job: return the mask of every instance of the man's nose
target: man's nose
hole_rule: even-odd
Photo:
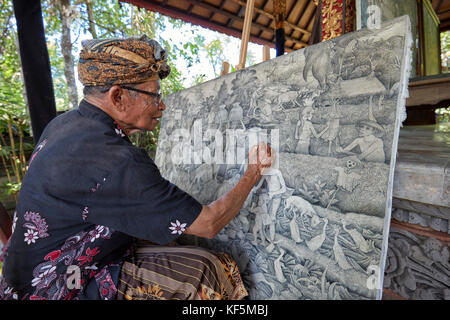
[[[166,107],[164,102],[163,101],[162,99],[159,104],[159,109],[162,111],[164,111]]]

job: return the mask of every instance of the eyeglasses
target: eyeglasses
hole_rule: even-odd
[[[151,92],[135,88],[127,86],[122,86],[120,87],[129,90],[134,91],[148,95],[152,96],[156,98],[158,103],[161,101],[161,94],[153,92]]]

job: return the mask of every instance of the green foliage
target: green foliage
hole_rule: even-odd
[[[13,22],[14,14],[9,1],[4,0],[0,0],[0,56],[0,106],[1,108],[0,113],[2,114],[6,113],[13,114],[25,108],[25,104],[22,93],[24,89],[20,71],[20,62],[16,45],[16,35]],[[4,126],[0,130],[4,130]]]
[[[80,38],[110,38],[146,35],[156,40],[168,49],[171,72],[167,79],[162,80],[161,89],[163,97],[184,89],[188,70],[179,70],[179,61],[184,61],[188,68],[200,62],[200,57],[205,54],[216,76],[220,74],[221,64],[224,59],[224,51],[225,43],[218,39],[207,41],[204,36],[191,29],[193,40],[177,43],[169,39],[161,39],[160,35],[168,27],[185,32],[187,24],[181,20],[177,20],[115,0],[72,0],[68,15],[72,36],[72,51],[76,64],[80,48]],[[1,164],[9,177],[4,186],[10,194],[16,194],[26,169],[26,155],[31,153],[34,147],[32,143],[25,142],[24,138],[30,135],[30,122],[26,107],[26,98],[21,74],[20,61],[16,44],[16,28],[12,3],[7,0],[0,0],[0,152]],[[69,106],[68,87],[64,70],[64,61],[61,48],[61,11],[60,0],[41,0],[45,32],[51,67],[57,111],[67,110]],[[132,136],[131,140],[135,145],[146,149],[152,157],[155,154],[159,132],[159,125],[153,132],[141,133]],[[195,75],[191,85],[198,85],[206,80],[205,74]]]
[[[207,53],[208,58],[213,67],[215,75],[218,76],[220,75],[222,61],[226,60],[225,59],[224,54],[224,49],[220,40],[219,39],[215,39],[209,43],[204,47]]]
[[[84,34],[93,38],[120,38],[132,36],[140,36],[144,34],[158,41],[162,46],[167,48],[169,53],[169,64],[171,68],[171,74],[161,82],[161,90],[163,97],[184,89],[183,83],[185,79],[176,62],[183,58],[189,65],[199,62],[199,52],[203,47],[204,38],[200,36],[195,37],[195,41],[185,43],[181,46],[175,44],[169,39],[161,39],[159,36],[169,24],[175,29],[182,29],[186,26],[184,22],[163,16],[157,13],[138,8],[129,4],[119,2],[115,0],[80,0],[72,3],[71,15],[71,26],[72,32],[77,38]],[[69,104],[67,84],[64,74],[64,63],[59,44],[61,29],[59,9],[57,0],[43,0],[42,5],[53,78],[56,101],[58,110],[66,110]],[[137,146],[145,148],[151,155],[155,153],[159,130],[155,129],[152,133],[138,133],[130,138]],[[74,54],[80,49],[74,44]]]
[[[56,107],[58,111],[62,111],[67,110],[67,106],[69,105],[69,101],[67,84],[64,73],[64,60],[62,54],[56,41],[48,41],[47,46],[50,58],[52,76]]]
[[[450,72],[450,31],[445,31],[447,32],[443,32],[440,34],[441,46],[441,51],[442,71],[443,73],[447,73]]]
[[[448,108],[442,108],[436,109],[436,122],[439,123],[450,123],[450,107],[446,107]]]
[[[450,31],[447,31],[440,33],[441,47],[441,51],[442,71],[444,73],[450,73]],[[450,123],[450,106],[446,108],[441,108],[436,110],[436,123]]]
[[[26,170],[26,165],[25,154],[33,149],[33,145],[24,142],[24,137],[29,134],[30,123],[26,110],[26,106],[24,98],[24,88],[21,74],[20,61],[16,44],[16,32],[14,26],[14,14],[10,1],[0,0],[0,69],[0,152],[1,166],[7,176],[7,180],[2,187],[6,190],[8,194],[16,194],[20,186],[21,181]]]

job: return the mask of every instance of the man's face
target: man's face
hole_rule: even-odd
[[[124,128],[130,134],[140,131],[152,131],[156,127],[160,120],[162,113],[165,109],[165,105],[161,99],[147,94],[126,89],[123,89],[123,96],[128,105],[125,117],[122,120]],[[146,91],[148,92],[159,93],[160,85],[158,80],[151,80],[144,83],[134,86],[134,88]]]

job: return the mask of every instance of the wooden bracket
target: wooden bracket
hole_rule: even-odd
[[[222,64],[222,70],[220,74],[222,76],[229,73],[230,65],[227,61],[223,61]]]

